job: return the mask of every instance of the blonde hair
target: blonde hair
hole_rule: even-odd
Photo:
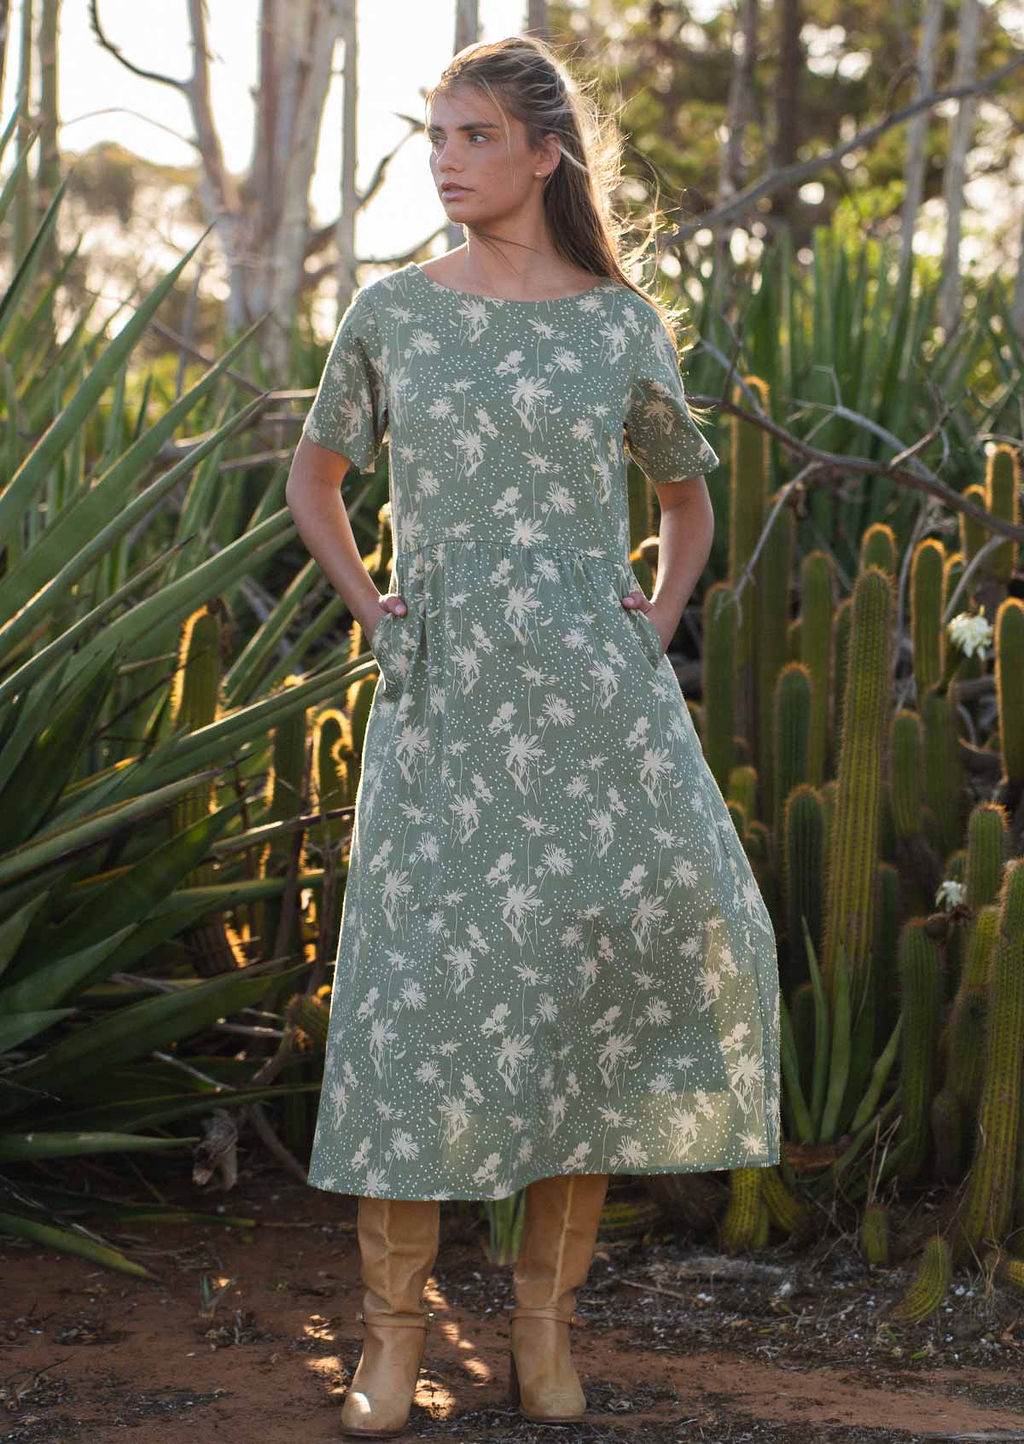
[[[450,92],[457,84],[477,87],[491,99],[504,121],[507,140],[509,115],[524,123],[528,145],[538,147],[547,133],[556,135],[562,159],[544,181],[543,202],[554,246],[568,261],[592,274],[617,281],[645,299],[659,313],[678,357],[679,347],[674,328],[686,318],[686,307],[674,307],[635,284],[625,272],[643,261],[662,219],[656,204],[651,210],[647,235],[626,251],[624,237],[634,222],[615,211],[611,198],[621,179],[622,138],[613,118],[601,110],[585,85],[577,83],[549,46],[534,36],[513,36],[490,42],[474,42],[457,53],[425,96],[425,110],[438,95]],[[485,240],[489,236],[466,223],[465,228]]]

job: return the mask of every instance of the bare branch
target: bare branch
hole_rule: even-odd
[[[698,219],[681,225],[673,235],[664,237],[663,244],[681,243],[699,230],[733,221],[749,210],[757,199],[781,189],[795,186],[821,170],[833,165],[849,152],[869,146],[890,129],[903,123],[921,111],[934,108],[948,100],[978,95],[992,89],[1004,78],[1024,65],[1024,54],[1019,54],[1004,65],[973,83],[955,86],[920,97],[901,110],[893,113],[832,150],[799,162],[773,170]]]
[[[129,71],[143,78],[150,79],[187,93],[187,82],[139,67],[127,59],[119,47],[112,42],[103,31],[98,12],[98,0],[89,0],[90,24],[99,44]]]
[[[959,493],[925,468],[918,471],[863,457],[833,453],[816,447],[793,435],[762,411],[749,411],[719,396],[707,396],[688,392],[688,396],[697,406],[714,406],[764,430],[791,452],[809,464],[791,486],[793,490],[807,489],[811,483],[820,484],[838,481],[844,474],[877,475],[937,499],[949,508],[964,513],[989,531],[1019,542],[1024,542],[1024,528],[991,513]],[[869,420],[843,407],[835,407],[833,414],[877,430]]]

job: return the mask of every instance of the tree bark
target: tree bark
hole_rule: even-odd
[[[920,111],[908,123],[907,152],[904,172],[905,192],[901,215],[900,275],[904,285],[909,283],[912,276],[913,244],[918,213],[923,199],[926,163],[926,141],[930,115],[929,111]],[[918,45],[916,95],[927,96],[933,90],[936,60],[943,10],[943,0],[926,0]]]
[[[946,338],[951,337],[959,324],[962,287],[960,264],[960,245],[964,204],[964,191],[967,178],[967,155],[970,148],[975,110],[975,98],[968,96],[959,101],[951,126],[950,151],[944,173],[943,193],[947,222],[944,246],[942,279],[938,301],[938,317]],[[961,0],[957,52],[953,80],[954,85],[971,83],[976,79],[980,37],[981,9],[978,0]]]

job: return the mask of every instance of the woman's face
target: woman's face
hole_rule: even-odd
[[[557,141],[551,136],[540,152],[529,149],[524,123],[510,116],[506,123],[494,103],[479,88],[463,85],[434,98],[427,119],[431,172],[449,219],[457,222],[480,223],[521,207],[530,196],[539,197],[545,179],[558,157]],[[459,187],[447,193],[446,186]]]

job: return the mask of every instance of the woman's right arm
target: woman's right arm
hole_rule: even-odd
[[[343,599],[369,642],[383,609],[405,615],[405,603],[395,594],[379,594],[363,563],[341,494],[342,482],[351,465],[349,458],[314,442],[302,434],[295,450],[286,484],[285,498],[304,544]]]

